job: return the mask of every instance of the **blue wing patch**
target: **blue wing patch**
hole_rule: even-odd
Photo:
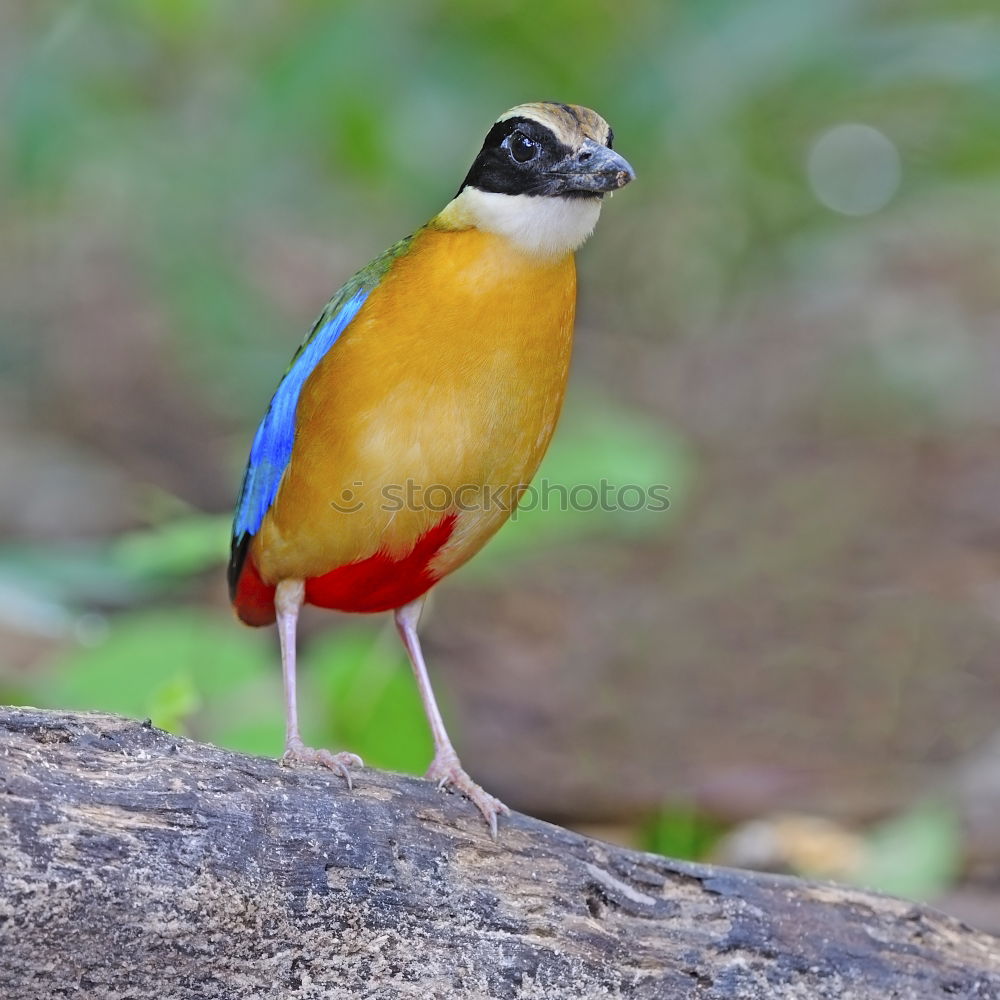
[[[277,493],[281,478],[290,459],[294,442],[296,409],[304,383],[356,315],[372,289],[362,286],[329,318],[322,319],[309,339],[298,352],[271,400],[268,411],[258,428],[253,442],[233,525],[233,538],[255,534]]]
[[[294,444],[296,412],[303,385],[355,317],[370,294],[379,284],[397,258],[406,253],[415,237],[411,236],[396,243],[352,278],[338,291],[320,316],[311,333],[299,350],[271,400],[268,410],[255,435],[235,514],[228,576],[231,595],[234,599],[250,543],[277,494],[281,480],[290,460]]]

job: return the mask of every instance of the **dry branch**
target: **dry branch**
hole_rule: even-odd
[[[470,805],[417,779],[363,769],[351,794],[336,776],[197,744],[120,717],[13,709],[0,711],[0,997],[22,999],[78,996],[90,998],[477,998],[808,998],[994,1000],[1000,999],[1000,942],[927,908],[859,891],[675,861],[612,847],[517,814],[504,822],[496,844]]]

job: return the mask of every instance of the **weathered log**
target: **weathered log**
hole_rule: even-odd
[[[0,712],[0,996],[7,998],[263,998],[416,997],[591,998],[872,998],[994,998],[1000,997],[1000,941],[927,908],[861,891],[683,862],[613,847],[517,814],[504,820],[496,843],[470,804],[417,779],[363,769],[351,793],[334,774],[218,750],[116,716],[13,709]]]

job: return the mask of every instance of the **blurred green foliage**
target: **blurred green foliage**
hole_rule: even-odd
[[[951,886],[961,870],[963,854],[959,815],[953,805],[941,800],[932,799],[919,802],[913,808],[878,825],[869,833],[867,855],[855,880],[859,885],[871,887],[890,894],[921,900],[933,900]]]
[[[694,806],[676,804],[663,807],[638,830],[640,847],[670,857],[711,862],[721,855],[728,864],[774,865],[791,874],[811,880],[844,882],[907,898],[930,901],[942,895],[960,874],[963,854],[959,815],[954,805],[940,798],[926,799],[859,832],[814,817],[774,816],[736,829],[737,842],[742,839],[742,848],[727,838],[727,824]],[[788,824],[795,830],[794,838],[788,838]],[[754,836],[746,838],[751,827]]]
[[[453,2],[219,2],[210,4],[110,0],[69,4],[40,1],[7,13],[4,178],[27,214],[100,209],[99,226],[119,230],[183,342],[185,364],[223,409],[252,420],[289,354],[273,297],[247,268],[247,247],[258,246],[277,210],[322,238],[352,232],[360,263],[434,212],[453,192],[492,114],[519,101],[549,95],[591,104],[606,113],[639,174],[643,194],[623,199],[630,223],[619,223],[619,249],[634,278],[630,301],[595,306],[595,319],[648,327],[650,291],[671,305],[673,323],[710,322],[738,282],[750,282],[789,254],[814,268],[816,234],[832,249],[842,228],[803,184],[802,163],[807,144],[828,124],[862,117],[886,131],[908,158],[907,197],[943,179],[990,186],[1000,165],[1000,139],[993,127],[1000,33],[988,0],[948,5],[864,0],[663,2],[657,0],[476,4]],[[302,302],[302,327],[320,304]]]
[[[665,806],[646,822],[639,832],[639,839],[642,849],[670,857],[700,861],[709,860],[715,846],[725,830],[725,825],[717,819],[693,806],[671,805]]]

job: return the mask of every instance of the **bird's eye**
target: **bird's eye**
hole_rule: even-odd
[[[528,162],[536,156],[539,150],[538,144],[519,131],[514,131],[510,136],[507,143],[510,156],[518,163]]]

